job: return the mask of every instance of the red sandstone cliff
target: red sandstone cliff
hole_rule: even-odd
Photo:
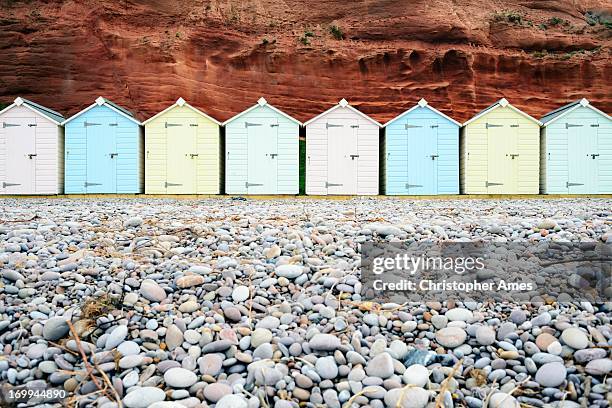
[[[503,95],[518,107],[536,117],[573,99],[586,97],[606,112],[612,113],[611,58],[612,33],[611,2],[598,0],[489,0],[428,0],[406,1],[376,0],[339,1],[255,0],[96,0],[39,1],[0,0],[0,101],[7,102],[20,95],[60,111],[67,116],[81,110],[101,94],[133,111],[139,119],[145,119],[181,97],[222,121],[253,104],[263,94],[272,104],[305,121],[344,97],[379,121],[386,121],[424,97],[434,106],[462,122]]]

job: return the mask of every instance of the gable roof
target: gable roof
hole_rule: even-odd
[[[35,103],[24,98],[17,97],[11,105],[0,111],[0,115],[1,114],[15,107],[22,106],[34,112],[39,114],[52,122],[57,125],[59,125],[64,121],[64,117],[59,113],[55,111],[41,105]]]
[[[386,123],[382,127],[384,128],[391,124],[405,115],[418,108],[426,108],[441,116],[455,124],[460,127],[462,126],[461,123],[455,120],[434,108],[430,106],[426,100],[422,97],[416,105],[397,116]]]
[[[180,96],[175,103],[171,105],[167,108],[151,117],[143,122],[142,123],[143,126],[160,116],[168,112],[176,107],[182,107],[184,106],[190,109],[196,113],[210,120],[221,127],[221,122],[220,122],[212,117],[194,107],[189,104]]]
[[[107,99],[100,96],[96,99],[94,103],[66,120],[61,124],[64,125],[69,122],[93,108],[97,106],[106,106],[117,113],[123,116],[129,120],[141,126],[141,123],[135,118],[131,112],[124,108],[119,106],[112,102]]]
[[[581,107],[589,108],[602,115],[611,121],[612,119],[610,116],[604,112],[592,106],[589,101],[585,98],[572,102],[548,113],[544,115],[541,119],[544,127],[545,127],[564,116],[577,109]]]
[[[301,127],[302,123],[296,119],[287,114],[280,110],[269,104],[265,98],[260,97],[256,104],[225,121],[222,125],[225,126],[229,123],[251,111],[257,108],[266,106],[271,109],[275,112],[296,123]]]
[[[343,99],[338,102],[338,104],[318,115],[304,123],[304,126],[306,126],[320,118],[332,112],[337,109],[342,108],[347,108],[361,116],[379,127],[383,126],[378,122],[364,113],[351,106],[346,99]]]
[[[488,113],[500,107],[507,107],[523,116],[528,119],[531,120],[541,126],[542,124],[540,121],[534,118],[522,111],[512,105],[504,98],[502,98],[493,104],[487,107],[481,111],[476,115],[464,123],[463,126],[467,126],[470,123],[474,121]]]

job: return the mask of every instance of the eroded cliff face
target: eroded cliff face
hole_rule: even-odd
[[[378,0],[343,1],[209,0],[100,0],[36,1],[0,0],[0,101],[9,102],[17,96],[29,98],[69,116],[92,103],[100,94],[128,108],[142,121],[173,103],[179,96],[222,121],[255,103],[260,96],[300,120],[307,120],[344,98],[383,123],[424,98],[441,111],[462,122],[503,96],[518,107],[537,117],[571,100],[586,97],[604,111],[612,112],[611,60],[612,28],[609,1],[591,0],[528,1],[430,0],[404,1]]]

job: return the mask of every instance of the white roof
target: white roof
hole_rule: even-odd
[[[184,106],[188,108],[218,125],[221,126],[221,122],[220,122],[212,117],[194,107],[189,104],[181,97],[176,100],[176,102],[167,108],[141,123],[145,125],[158,117],[175,108],[176,107],[180,107]]]
[[[61,125],[64,125],[69,122],[93,108],[97,106],[106,106],[112,110],[128,119],[136,124],[141,125],[141,124],[130,112],[123,108],[100,96],[96,99],[94,103],[71,117],[64,121]]]
[[[0,115],[9,110],[15,107],[22,106],[44,117],[52,122],[57,125],[61,125],[61,123],[64,119],[62,115],[57,112],[50,109],[41,105],[35,103],[24,98],[17,97],[12,104],[8,106],[0,111]]]
[[[418,104],[397,116],[386,123],[382,127],[386,127],[410,112],[418,108],[427,108],[450,121],[460,127],[462,126],[460,122],[458,122],[445,114],[430,106],[426,100],[422,98],[418,103]]]
[[[241,112],[236,115],[225,121],[222,125],[225,126],[230,122],[251,111],[257,108],[266,106],[276,112],[301,126],[302,124],[301,122],[280,110],[271,105],[267,102],[265,98],[260,97],[255,105]]]
[[[339,103],[331,108],[311,119],[304,123],[304,126],[306,126],[320,118],[332,112],[337,109],[342,108],[347,108],[352,111],[356,113],[379,127],[383,127],[381,124],[362,112],[351,106],[345,99],[341,99]]]
[[[507,107],[541,126],[543,123],[522,111],[512,105],[504,98],[500,99],[500,100],[489,106],[467,121],[462,125],[466,126],[470,123],[485,115],[494,110],[500,107]]]
[[[581,107],[585,107],[591,109],[596,112],[607,118],[608,120],[612,120],[612,118],[607,114],[591,105],[589,101],[585,98],[582,98],[581,100],[573,102],[569,104],[548,113],[541,118],[544,128],[562,117],[577,109]]]

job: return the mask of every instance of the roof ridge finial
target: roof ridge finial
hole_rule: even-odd
[[[580,101],[580,105],[582,105],[584,107],[588,106],[590,103],[587,98],[582,98]]]
[[[14,101],[14,102],[16,106],[20,106],[25,102],[23,98],[19,97],[17,97]]]
[[[179,97],[176,102],[177,105],[181,107],[187,102],[181,97]]]
[[[500,106],[505,107],[509,104],[508,100],[505,98],[501,98],[498,103],[499,103]]]
[[[257,102],[260,106],[265,106],[267,104],[267,100],[263,97],[260,97]]]
[[[428,102],[423,98],[421,98],[418,103],[418,104],[420,107],[424,107],[428,105]]]
[[[101,96],[99,96],[95,101],[95,103],[99,106],[101,106],[105,104],[106,100]]]
[[[348,101],[346,99],[342,98],[339,102],[339,104],[341,107],[345,107],[349,105]]]

